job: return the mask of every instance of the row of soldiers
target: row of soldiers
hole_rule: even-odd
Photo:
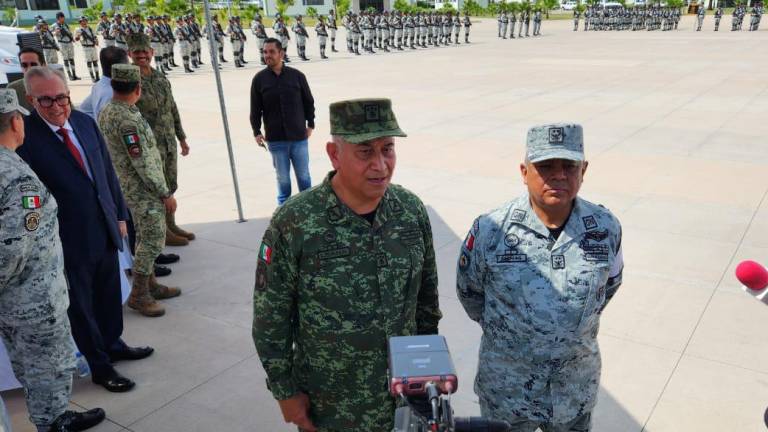
[[[627,30],[636,31],[644,30],[651,31],[658,30],[667,31],[678,28],[681,17],[680,9],[669,7],[642,7],[628,8],[624,7],[606,8],[600,6],[588,7],[584,12],[584,31],[623,31]],[[582,13],[578,10],[574,10],[573,14],[574,26],[574,31],[578,31],[579,23]]]
[[[421,12],[413,13],[396,11],[370,12],[362,12],[358,15],[349,11],[342,21],[342,25],[346,28],[347,51],[360,56],[360,46],[368,53],[375,53],[374,48],[385,51],[423,48],[434,47],[460,44],[460,37],[462,26],[464,29],[464,43],[470,43],[469,36],[472,23],[467,13],[462,19],[458,13]]]
[[[507,30],[509,27],[509,38],[515,38],[515,28],[518,21],[518,17],[515,12],[510,12],[502,11],[497,18],[498,24],[498,37],[507,39]],[[529,32],[531,20],[531,11],[525,10],[519,13],[519,20],[520,24],[518,34],[518,38],[529,37]],[[542,13],[540,9],[533,10],[533,36],[540,36],[542,17]]]
[[[732,14],[731,25],[731,31],[741,31],[743,26],[744,19],[747,14],[747,8],[743,5],[739,5],[734,10]],[[750,21],[748,29],[750,31],[757,31],[764,11],[762,2],[754,5],[750,12]],[[700,5],[697,17],[697,31],[701,31],[706,12],[704,7]],[[718,31],[719,29],[720,22],[723,16],[723,11],[721,7],[718,7],[715,12],[714,16],[715,24],[714,31]]]

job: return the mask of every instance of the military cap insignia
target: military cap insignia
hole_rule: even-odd
[[[373,122],[380,121],[380,108],[378,104],[368,104],[364,106],[365,120],[367,122]]]
[[[24,209],[36,209],[41,207],[40,198],[37,194],[33,196],[23,196],[22,199],[22,205]]]
[[[552,127],[548,129],[549,143],[554,144],[560,144],[564,142],[565,132],[563,127]]]
[[[593,229],[598,228],[598,225],[594,217],[595,216],[590,215],[582,218],[583,223],[586,230],[591,230]]]
[[[30,212],[25,217],[25,227],[27,231],[34,231],[38,228],[40,215],[36,212]]]

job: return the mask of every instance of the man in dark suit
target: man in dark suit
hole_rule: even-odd
[[[129,347],[120,339],[123,329],[122,308],[117,250],[122,248],[122,239],[126,234],[127,211],[121,190],[102,136],[95,122],[87,115],[72,109],[68,88],[63,77],[51,69],[44,67],[34,67],[25,74],[27,96],[35,111],[25,118],[25,141],[18,153],[30,166],[54,196],[59,206],[58,215],[70,301],[68,312],[73,336],[78,347],[87,360],[91,369],[93,382],[113,392],[123,392],[132,389],[135,383],[119,374],[110,363],[121,360],[136,360],[150,356],[154,349],[147,347]]]

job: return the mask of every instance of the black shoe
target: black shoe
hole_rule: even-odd
[[[54,420],[49,429],[49,432],[74,432],[86,430],[102,422],[105,418],[105,413],[103,409],[99,408],[96,408],[83,412],[66,411]]]
[[[241,63],[246,64],[250,62],[244,60],[243,58],[241,61]]]
[[[164,277],[170,275],[173,271],[169,268],[164,266],[158,265],[154,265],[154,275],[157,277]]]
[[[124,360],[140,360],[148,357],[153,354],[154,350],[152,347],[127,347],[126,349],[121,351],[113,352],[109,354],[110,360],[113,363]]]
[[[118,372],[114,371],[108,376],[103,378],[94,376],[92,378],[92,382],[103,387],[110,392],[120,393],[129,391],[135,387],[135,382],[121,375]]]
[[[222,57],[218,60],[223,63],[227,63],[228,61]]]
[[[75,75],[73,75],[72,79],[73,81],[80,80],[81,80],[81,78]]]
[[[173,254],[160,254],[155,260],[155,264],[171,264],[179,261],[180,259],[179,255]]]

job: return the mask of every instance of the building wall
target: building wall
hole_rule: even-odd
[[[287,9],[286,15],[290,16],[294,16],[298,15],[307,16],[306,11],[308,7],[314,7],[320,15],[327,15],[331,9],[334,9],[334,4],[332,0],[295,0],[295,4]],[[276,0],[264,0],[264,4],[265,16],[274,17],[277,11],[276,6]]]

